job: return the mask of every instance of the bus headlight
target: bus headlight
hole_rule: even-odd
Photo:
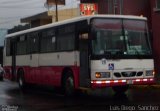
[[[146,72],[146,76],[154,76],[155,75],[155,71],[153,70],[147,70]]]
[[[110,72],[96,72],[95,75],[96,78],[110,78]]]

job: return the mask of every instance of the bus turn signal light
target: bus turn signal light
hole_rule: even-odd
[[[95,74],[96,79],[97,78],[101,78],[101,73],[97,72]]]
[[[110,72],[96,72],[95,75],[96,78],[110,78],[111,77]]]
[[[153,77],[155,74],[155,70],[153,70]]]

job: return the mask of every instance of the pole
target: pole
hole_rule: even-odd
[[[58,0],[55,0],[56,6],[56,22],[58,22]]]

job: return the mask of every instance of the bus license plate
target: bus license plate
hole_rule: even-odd
[[[128,79],[127,84],[133,84],[133,80],[129,80]]]

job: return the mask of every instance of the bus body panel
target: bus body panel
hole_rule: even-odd
[[[52,53],[48,53],[40,54],[39,57],[39,65],[42,66],[74,66],[75,64],[76,61],[78,66],[79,64],[79,59],[76,58],[79,58],[75,56],[79,56],[78,55],[76,51],[71,51],[73,52],[62,52]]]
[[[51,53],[40,54],[24,55],[20,55],[16,57],[16,71],[18,74],[18,70],[21,69],[23,69],[25,78],[25,81],[28,83],[38,84],[47,85],[58,87],[62,86],[61,85],[61,81],[62,73],[65,67],[70,67],[73,72],[73,73],[75,80],[75,88],[78,88],[79,80],[78,81],[79,75],[79,52],[77,51],[74,51],[72,52]],[[6,71],[5,77],[8,79],[10,79],[12,78],[11,71],[11,57],[5,57],[5,64],[4,68]],[[17,77],[17,75],[16,74],[16,79]]]
[[[106,62],[107,63],[103,64],[103,60],[91,60],[91,69],[94,70],[98,70],[96,69],[103,70],[111,70],[113,69],[109,69],[109,64],[113,64],[114,65],[113,70],[113,71],[116,70],[121,70],[130,69],[132,70],[137,69],[141,69],[139,70],[144,69],[152,69],[152,71],[154,67],[153,60],[154,59],[120,59],[118,60],[106,60]]]
[[[103,87],[115,85],[126,85],[128,81],[132,81],[131,82],[130,84],[153,84],[154,82],[154,74],[147,75],[147,73],[154,73],[154,64],[153,59],[133,59],[128,60],[124,59],[118,60],[103,60],[103,59],[101,60],[92,60],[91,63],[91,79],[92,87],[96,88],[97,87]],[[96,78],[96,73],[103,73],[102,75],[104,76]],[[108,72],[110,75],[111,76],[107,76]],[[106,77],[105,75],[106,73]],[[105,64],[104,62],[105,61]]]

